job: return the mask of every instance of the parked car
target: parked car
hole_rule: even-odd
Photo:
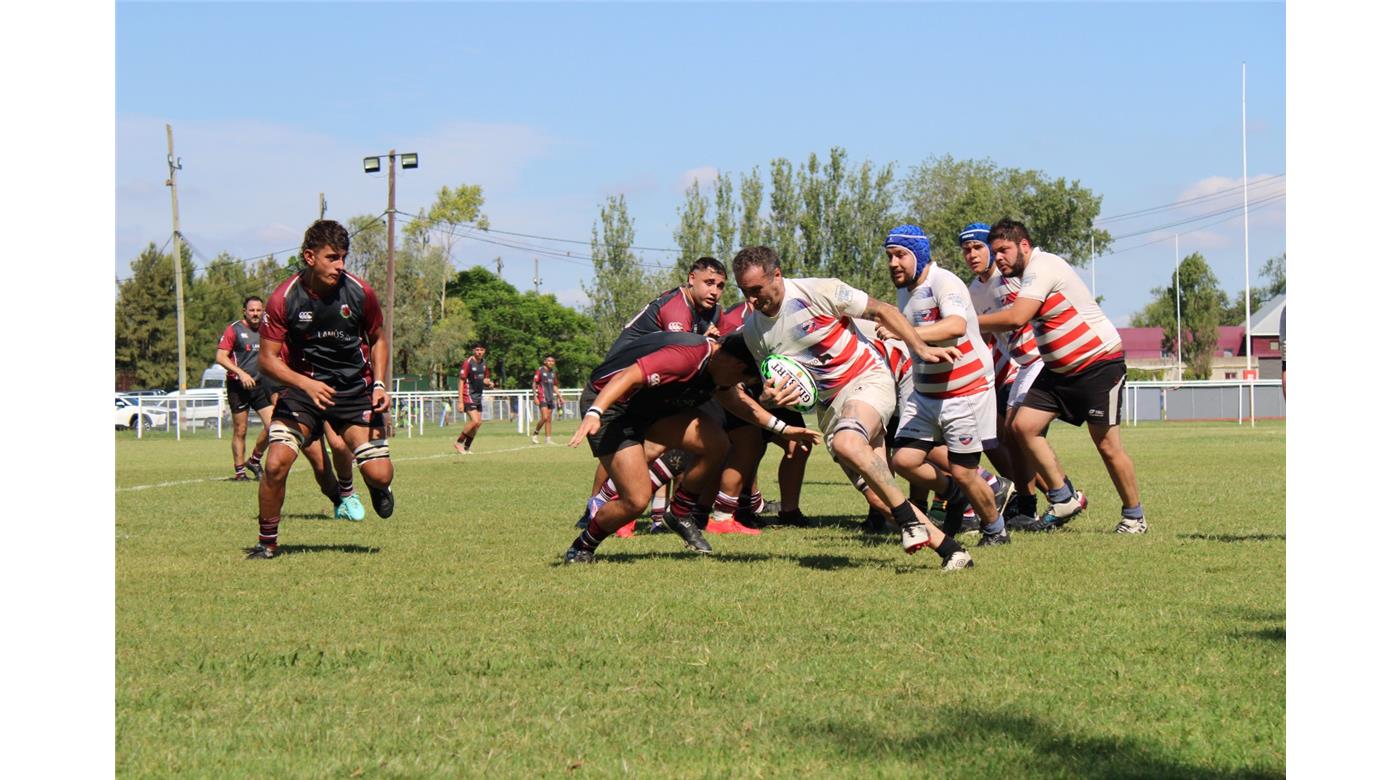
[[[145,428],[156,427],[165,427],[167,420],[167,413],[157,404],[146,404],[139,406],[135,401],[118,395],[115,399],[115,427],[119,429],[124,428],[135,428],[139,421]]]
[[[227,409],[222,388],[196,388],[187,390],[184,395],[183,420],[185,425],[202,425],[208,428],[216,428],[220,417],[226,416]],[[146,399],[146,404],[157,403],[166,414],[174,414],[180,397],[177,391],[152,399]]]

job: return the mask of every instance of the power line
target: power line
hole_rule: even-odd
[[[1243,212],[1243,205],[1236,205],[1212,212],[1134,232],[1113,236],[1114,240],[1130,238],[1155,232],[1234,212]],[[1285,198],[1285,193],[1280,192],[1255,201],[1253,205],[1263,205]]]
[[[571,239],[508,231],[490,228],[483,231],[511,236],[556,242],[592,246],[594,242],[575,239]],[[606,248],[615,249],[628,249],[642,251],[654,251],[680,254],[682,250],[675,248],[650,247],[637,245],[603,244]],[[417,220],[423,220],[420,216],[401,211],[396,211],[397,214]],[[430,223],[435,224],[441,220]]]
[[[1211,193],[1160,205],[1095,219],[1095,225],[1133,218],[1161,211],[1165,211],[1200,203],[1204,201],[1221,198],[1243,190],[1245,184],[1236,185]],[[1277,174],[1256,180],[1252,185],[1259,186],[1283,178],[1287,174]]]
[[[1113,256],[1128,253],[1149,246],[1162,243],[1173,238],[1177,234],[1171,234],[1163,237],[1147,241],[1100,255],[1100,258]],[[1229,222],[1242,216],[1243,212],[1241,208],[1240,213],[1231,214],[1221,219],[1196,227],[1184,234],[1187,235],[1204,230],[1209,227]],[[1269,202],[1277,202],[1277,199]]]

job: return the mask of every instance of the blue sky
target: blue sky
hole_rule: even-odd
[[[419,153],[422,167],[399,176],[398,208],[416,212],[443,184],[480,183],[494,229],[586,240],[605,196],[626,193],[641,246],[670,247],[685,183],[815,153],[843,145],[854,161],[894,162],[899,175],[931,156],[982,158],[1079,180],[1102,195],[1105,218],[1216,192],[1241,184],[1240,64],[1247,61],[1251,201],[1285,190],[1285,13],[1281,4],[412,4],[117,4],[115,275],[127,276],[131,259],[150,241],[163,244],[170,231],[169,194],[164,185],[165,122],[174,126],[180,173],[181,229],[206,258],[225,250],[243,258],[295,246],[323,191],[334,219],[384,210],[386,182],[360,172],[360,157],[394,148]],[[1181,232],[1181,252],[1203,251],[1230,293],[1243,288],[1243,221],[1215,218],[1123,239],[1098,262],[1094,282],[1110,316],[1120,324],[1171,276],[1174,230]],[[1251,267],[1285,250],[1283,198],[1250,209]],[[529,286],[534,253],[462,240],[453,255],[460,268],[504,257],[506,279],[523,288]],[[541,257],[542,289],[576,305],[592,272],[586,261]],[[1105,225],[1120,234],[1141,232],[1239,203],[1237,194]],[[649,251],[647,262],[668,262],[672,255]]]

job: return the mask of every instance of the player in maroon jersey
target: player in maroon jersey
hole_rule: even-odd
[[[270,296],[261,331],[260,367],[263,374],[284,387],[275,407],[269,437],[271,444],[259,495],[259,542],[249,553],[249,559],[273,558],[278,552],[278,531],[287,475],[303,443],[329,423],[352,450],[371,495],[371,503],[379,517],[390,517],[395,505],[391,485],[393,474],[383,416],[390,406],[384,379],[390,370],[387,344],[381,337],[382,315],[376,295],[367,283],[343,269],[349,249],[349,232],[332,220],[318,220],[306,230],[301,253],[307,268],[280,284]],[[285,361],[281,355],[284,343],[288,351]]]
[[[234,481],[248,481],[250,471],[253,479],[259,478],[261,471],[261,459],[267,445],[267,430],[271,422],[272,402],[267,383],[262,381],[257,365],[260,346],[258,331],[264,311],[264,303],[261,297],[255,295],[246,297],[243,303],[243,317],[227,326],[217,345],[215,362],[227,370],[226,391],[233,422],[231,442],[234,465]],[[259,416],[263,427],[255,442],[252,456],[244,461],[249,409]]]
[[[484,359],[486,351],[484,345],[478,342],[473,348],[473,354],[463,361],[459,375],[460,384],[458,410],[468,415],[468,419],[455,444],[457,452],[464,454],[469,453],[476,434],[482,423],[483,390],[494,388],[489,369]]]
[[[552,418],[554,410],[562,406],[563,400],[557,385],[557,373],[553,356],[547,356],[544,362],[533,375],[532,384],[535,399],[540,415],[531,435],[531,441],[535,444],[539,444],[538,435],[542,426],[546,433],[546,443],[552,445]]]

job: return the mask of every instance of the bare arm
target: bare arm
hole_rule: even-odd
[[[638,388],[644,386],[646,379],[640,366],[634,363],[611,380],[598,395],[583,417],[579,426],[569,443],[569,447],[576,447],[588,436],[598,431],[601,425],[601,414],[621,398]]]
[[[1019,297],[1010,306],[993,314],[979,315],[978,320],[979,329],[985,332],[996,332],[1011,331],[1019,329],[1032,319],[1041,306],[1042,302],[1031,298]]]
[[[876,320],[879,325],[902,341],[921,359],[929,363],[954,362],[961,354],[956,349],[932,346],[927,343],[898,309],[887,303],[871,298],[861,318]]]
[[[723,406],[737,416],[746,421],[772,431],[783,438],[814,445],[820,438],[819,432],[799,426],[789,426],[762,407],[736,385],[717,390],[715,395]]]
[[[333,399],[335,392],[330,386],[292,370],[280,356],[283,346],[282,342],[263,337],[259,353],[259,369],[262,375],[271,379],[274,383],[289,387],[294,387],[304,391],[320,409],[335,405]]]

